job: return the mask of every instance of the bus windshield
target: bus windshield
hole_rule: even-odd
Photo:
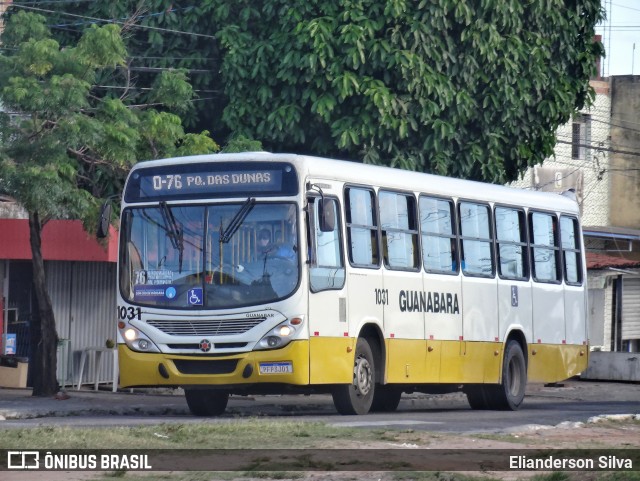
[[[184,309],[219,309],[261,304],[284,298],[293,293],[299,283],[299,261],[296,205],[292,203],[256,203],[252,198],[243,202],[209,205],[172,205],[164,203],[151,207],[127,208],[123,215],[120,261],[120,287],[123,298],[135,304]]]

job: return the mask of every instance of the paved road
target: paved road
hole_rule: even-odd
[[[190,416],[183,397],[176,395],[137,394],[83,391],[69,391],[69,400],[34,399],[25,390],[0,390],[0,415],[6,419],[0,422],[0,428],[24,427],[42,425],[88,426],[143,425],[166,423],[209,423],[232,422],[239,417],[266,417],[277,419],[326,422],[333,425],[346,427],[415,429],[458,433],[503,432],[520,429],[526,425],[556,425],[563,422],[586,422],[593,416],[616,414],[640,414],[640,384],[593,382],[570,380],[560,387],[529,386],[523,408],[516,412],[492,411],[471,411],[463,394],[435,396],[422,394],[404,395],[397,412],[388,414],[371,414],[364,416],[341,416],[335,412],[330,395],[231,397],[226,415],[218,418],[198,418]]]

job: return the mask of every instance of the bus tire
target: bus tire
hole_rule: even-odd
[[[185,389],[185,398],[190,411],[195,416],[200,416],[204,417],[217,416],[223,414],[227,405],[229,397],[229,393],[221,390],[205,389]]]
[[[398,406],[403,392],[399,389],[394,387],[388,386],[377,385],[375,389],[373,400],[370,411],[375,412],[395,412]]]
[[[353,371],[353,380],[351,384],[338,385],[334,389],[332,394],[335,407],[339,413],[344,415],[365,414],[369,412],[374,398],[375,388],[375,364],[371,348],[368,341],[364,338],[358,338],[355,351]]]
[[[468,402],[472,410],[485,410],[490,409],[490,405],[487,399],[487,393],[484,385],[477,385],[475,386],[471,386],[465,389],[465,393],[467,397]]]
[[[519,343],[515,339],[508,342],[505,352],[502,370],[502,383],[497,386],[493,386],[491,390],[493,391],[489,396],[491,408],[501,410],[518,410],[524,399],[527,380],[527,369],[526,362],[523,351]],[[490,386],[485,386],[486,390]]]

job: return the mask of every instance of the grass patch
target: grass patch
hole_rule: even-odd
[[[61,427],[40,427],[20,429],[6,429],[0,439],[0,449],[50,449],[54,446],[58,449],[111,449],[115,447],[122,449],[190,449],[194,448],[207,449],[232,449],[241,447],[246,449],[269,448],[299,448],[316,447],[329,444],[334,446],[337,440],[349,442],[377,441],[381,436],[369,431],[329,426],[323,423],[268,421],[260,419],[244,419],[223,423],[201,424],[163,424],[152,426],[91,428]]]

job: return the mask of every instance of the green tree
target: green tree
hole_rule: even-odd
[[[237,134],[259,139],[270,149],[293,151],[360,159],[372,163],[500,183],[513,180],[529,166],[539,163],[553,152],[556,128],[594,99],[588,81],[595,70],[595,58],[602,53],[602,45],[593,42],[594,27],[602,17],[599,0],[264,0],[210,0],[223,56],[222,71],[228,103],[222,119]]]
[[[57,337],[51,301],[47,292],[41,248],[42,227],[49,219],[82,219],[86,226],[93,224],[102,199],[119,192],[127,172],[136,160],[217,151],[219,146],[204,131],[200,134],[185,134],[178,114],[188,110],[193,93],[184,72],[168,70],[159,75],[144,96],[130,84],[131,73],[127,68],[127,54],[119,26],[89,27],[74,45],[63,48],[53,39],[42,15],[19,11],[8,19],[2,37],[4,52],[0,57],[0,100],[5,110],[0,117],[0,189],[16,198],[28,211],[35,288],[38,316],[32,329],[33,345],[38,346],[30,361],[33,366],[33,396],[47,396],[57,392],[56,359]],[[108,85],[120,85],[120,89],[106,95],[98,92],[97,80]]]
[[[182,116],[184,124],[190,128],[209,129],[217,139],[228,133],[220,120],[225,101],[221,79],[219,75],[220,59],[219,45],[214,36],[216,29],[213,23],[212,4],[209,0],[185,0],[178,2],[171,0],[120,0],[116,2],[56,2],[42,5],[24,4],[20,8],[37,11],[46,10],[54,37],[61,43],[76,43],[86,26],[94,23],[100,25],[112,22],[121,25],[125,32],[125,40],[130,60],[130,72],[138,88],[149,88],[164,69],[182,68],[190,74],[190,83],[197,95],[192,108]]]

